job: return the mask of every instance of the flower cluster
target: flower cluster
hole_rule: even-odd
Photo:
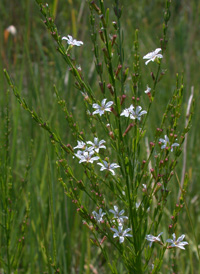
[[[124,212],[124,210],[119,211],[117,206],[114,206],[114,210],[110,210],[108,211],[114,214],[113,218],[114,222],[116,219],[118,223],[118,229],[117,229],[113,227],[109,228],[114,232],[113,237],[114,238],[119,237],[119,242],[120,244],[124,242],[125,237],[132,237],[132,235],[127,232],[131,231],[131,228],[128,228],[124,230],[123,231],[124,219],[128,219],[128,217],[127,216],[123,216]],[[103,209],[100,208],[98,213],[95,211],[92,212],[93,215],[95,220],[98,222],[96,223],[101,223],[105,220],[103,220],[103,216],[107,214],[101,210]]]
[[[76,141],[79,143],[72,149],[78,149],[77,153],[74,154],[76,157],[80,159],[79,162],[80,163],[86,162],[87,163],[92,163],[95,161],[99,160],[101,158],[97,155],[94,154],[98,154],[100,149],[106,149],[106,147],[104,144],[107,142],[104,140],[100,140],[100,142],[96,136],[94,139],[94,142],[89,141],[85,142],[81,141]],[[101,166],[100,172],[101,171],[106,170],[111,172],[114,176],[115,174],[114,169],[121,167],[118,164],[114,163],[108,163],[107,161],[103,160],[102,162],[96,163]]]
[[[167,135],[165,135],[163,140],[161,137],[159,140],[160,143],[164,143],[163,144],[161,147],[161,149],[163,149],[170,148],[172,153],[173,151],[173,147],[177,147],[180,145],[177,143],[170,144],[170,143],[169,139]]]
[[[188,243],[188,242],[182,240],[186,237],[185,236],[184,234],[182,235],[176,240],[176,236],[174,232],[172,235],[173,239],[167,239],[166,242],[172,244],[166,248],[170,249],[169,248],[177,247],[181,249],[185,249],[184,246],[189,244]],[[154,236],[150,234],[148,235],[146,235],[146,240],[150,242],[149,245],[151,247],[153,243],[153,242],[157,242],[161,244],[161,245],[165,245],[164,244],[161,240],[160,237],[163,233],[162,231],[158,236]]]
[[[129,118],[134,120],[137,119],[140,121],[141,120],[141,116],[148,113],[146,112],[148,111],[143,110],[142,112],[142,108],[141,106],[137,106],[135,112],[134,110],[134,106],[132,105],[128,108],[124,109],[122,113],[121,112],[120,116],[130,117]]]

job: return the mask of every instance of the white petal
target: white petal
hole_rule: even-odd
[[[106,98],[102,100],[101,105],[102,107],[105,106],[106,101],[107,99]]]
[[[173,242],[176,242],[176,237],[175,233],[172,234],[173,240]]]
[[[182,235],[178,238],[176,242],[181,242],[185,237],[184,233],[183,235]]]
[[[166,242],[174,244],[172,243],[175,242],[171,239],[167,239]]]
[[[140,116],[148,113],[147,112],[147,111],[144,110],[139,113]]]
[[[172,143],[172,147],[176,146],[177,147],[180,145],[178,143],[174,143],[173,145]]]
[[[157,54],[156,57],[159,58],[163,58],[163,55],[161,54]]]
[[[159,53],[162,49],[161,48],[157,48],[154,52],[156,53],[154,54],[158,54],[158,51]]]
[[[142,107],[141,106],[137,106],[136,110],[136,114],[137,114],[141,111]]]
[[[123,234],[125,234],[130,231],[131,231],[131,228],[126,228],[128,229],[124,230]]]
[[[182,245],[179,244],[175,245],[175,246],[181,249],[185,250],[185,249]]]
[[[110,169],[113,169],[121,167],[115,163],[111,163],[113,164],[110,164]]]
[[[127,233],[123,236],[126,237],[134,237],[130,234]]]
[[[144,56],[143,55],[143,59],[148,59],[152,58],[152,52],[149,53]]]
[[[120,215],[124,214],[125,210],[121,210],[119,213],[119,215]],[[125,216],[124,215],[124,217],[125,217]]]
[[[135,116],[131,114],[130,116],[130,120],[131,119],[135,120],[137,118]]]
[[[167,135],[163,136],[165,137],[165,141],[169,143],[169,139]]]
[[[146,65],[151,61],[153,61],[151,59],[147,61],[146,60],[145,65]],[[147,58],[145,58],[145,59],[149,59]],[[143,58],[143,59],[144,59],[144,58]]]
[[[114,175],[115,175],[115,172],[111,169],[109,169],[110,172]]]
[[[113,232],[118,233],[118,230],[114,228],[110,228]]]
[[[125,237],[121,236],[120,235],[119,240],[120,243],[124,242],[124,238]]]
[[[97,104],[95,102],[92,106],[93,108],[100,109],[100,106]]]
[[[113,101],[108,101],[110,102],[106,103],[106,108],[111,107],[109,106],[113,105]]]
[[[68,38],[64,36],[63,38],[62,36],[62,40],[68,40]]]

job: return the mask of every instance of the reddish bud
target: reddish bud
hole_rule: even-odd
[[[126,97],[126,95],[124,93],[121,97],[120,105],[122,105]]]

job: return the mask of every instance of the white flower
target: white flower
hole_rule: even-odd
[[[114,210],[110,210],[108,211],[114,214],[113,218],[116,219],[117,219],[118,222],[120,226],[123,225],[124,221],[124,219],[128,219],[128,217],[126,216],[121,216],[123,215],[125,211],[123,210],[122,209],[119,213],[118,208],[117,206],[114,206]]]
[[[174,144],[170,145],[169,139],[167,135],[165,135],[163,140],[161,137],[159,140],[162,144],[163,143],[163,145],[161,147],[161,149],[165,149],[166,147],[170,147],[171,148],[171,152],[173,152],[173,147],[176,147],[180,145],[177,143],[172,143]]]
[[[127,228],[127,229],[123,231],[123,226],[119,225],[121,226],[118,226],[118,230],[114,228],[111,228],[112,231],[115,232],[113,236],[113,238],[119,237],[119,241],[120,243],[124,242],[124,237],[132,237],[132,235],[127,233],[127,232],[131,231],[131,228]]]
[[[93,161],[99,160],[99,157],[98,156],[92,157],[92,156],[94,153],[94,151],[78,151],[77,154],[74,154],[76,157],[80,159],[79,163],[85,162],[89,163],[93,163]]]
[[[128,108],[124,109],[122,113],[119,115],[122,116],[129,117],[130,115],[130,113],[131,115],[134,110],[134,106],[131,104],[132,105]]]
[[[86,147],[86,143],[82,141],[77,141],[78,145],[72,149],[83,149],[83,151]]]
[[[142,184],[142,185],[145,191],[146,189],[147,191],[147,185],[146,184]]]
[[[138,209],[140,207],[141,203],[142,202],[136,202],[135,207],[136,205],[136,209]]]
[[[83,43],[82,41],[78,41],[75,39],[73,39],[73,37],[69,35],[66,37],[65,36],[61,38],[63,39],[61,40],[67,40],[67,43],[70,45],[76,46],[80,46],[84,44]]]
[[[138,119],[140,121],[141,120],[141,116],[148,113],[147,112],[147,111],[144,110],[142,111],[141,112],[142,108],[141,106],[137,106],[136,109],[136,110],[135,112],[134,110],[130,116],[131,119]]]
[[[107,111],[111,112],[111,108],[110,108],[113,103],[114,102],[110,101],[106,103],[107,98],[106,100],[106,98],[102,100],[101,105],[96,104],[96,103],[91,106],[95,109],[97,109],[92,113],[95,114],[99,114],[101,116],[103,115],[105,111]]]
[[[147,94],[150,93],[151,89],[147,84],[147,88],[144,92]]]
[[[171,243],[171,247],[177,247],[181,249],[185,249],[184,246],[184,245],[188,245],[188,242],[184,241],[182,241],[185,237],[184,233],[183,235],[181,235],[176,241],[176,237],[175,233],[172,234],[173,240],[171,239],[167,239],[166,242]]]
[[[150,235],[146,235],[146,237],[145,237],[147,241],[151,242],[149,244],[150,248],[151,247],[154,241],[155,242],[161,242],[160,236],[164,233],[162,231],[158,236],[154,236],[149,234]]]
[[[137,106],[136,109],[136,111],[134,111],[134,108],[132,104],[129,108],[125,109],[124,110],[120,115],[121,116],[129,117],[134,120],[137,119],[140,121],[141,120],[141,116],[147,113],[147,111],[143,110],[142,112],[142,108],[141,106]]]
[[[158,54],[161,50],[161,48],[157,48],[156,50],[149,53],[144,56],[143,59],[147,59],[149,60],[145,62],[146,66],[150,61],[154,62],[155,60],[155,59],[159,58],[163,58],[163,55],[162,54]]]
[[[101,163],[96,163],[101,166],[100,172],[101,171],[106,170],[110,171],[114,176],[115,174],[115,173],[113,169],[119,168],[120,166],[115,163],[113,163],[111,164],[106,161],[103,160],[103,164]]]
[[[102,207],[101,209],[100,207],[99,212],[98,214],[96,211],[93,211],[92,214],[94,215],[94,219],[99,223],[103,221],[103,216],[107,214],[103,212],[102,211]]]
[[[10,33],[14,36],[17,34],[17,31],[15,26],[13,25],[11,25],[5,30]]]
[[[90,141],[85,142],[90,145],[92,146],[88,149],[92,149],[97,153],[99,153],[99,149],[102,148],[107,149],[105,148],[107,147],[102,144],[106,142],[105,140],[102,140],[98,142],[98,138],[95,137],[94,139],[94,143]]]

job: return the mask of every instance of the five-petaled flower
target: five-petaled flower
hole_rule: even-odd
[[[158,236],[154,236],[150,234],[149,235],[145,235],[147,236],[145,237],[147,241],[151,242],[149,244],[150,248],[151,247],[154,241],[155,242],[161,242],[160,236],[164,233],[162,231]]]
[[[114,214],[113,218],[116,219],[117,219],[117,221],[119,224],[119,226],[122,226],[124,222],[124,219],[128,219],[128,218],[127,216],[123,216],[123,215],[125,211],[123,210],[120,211],[120,213],[117,206],[114,206],[114,210],[113,211],[112,209],[108,211]]]
[[[123,111],[120,115],[120,116],[131,117],[129,118],[134,120],[137,119],[140,121],[141,120],[141,116],[147,113],[147,111],[143,110],[142,112],[142,108],[141,106],[137,106],[135,111],[134,112],[134,108],[132,104],[129,108],[123,110]]]
[[[188,242],[182,240],[186,237],[185,236],[184,234],[182,235],[176,240],[176,236],[174,232],[172,235],[173,239],[168,239],[165,241],[171,244],[170,247],[177,247],[181,249],[185,249],[184,246],[184,245],[188,245]]]
[[[120,166],[115,163],[113,163],[111,164],[106,161],[103,160],[103,164],[99,162],[100,163],[96,163],[101,166],[100,172],[101,171],[106,170],[110,171],[114,176],[115,174],[115,173],[113,169],[119,168]]]
[[[165,134],[164,139],[160,138],[159,141],[160,142],[164,144],[161,146],[161,149],[166,149],[164,148],[170,147],[172,153],[173,151],[173,147],[176,147],[180,145],[178,143],[174,143],[170,145],[170,143],[169,139],[167,135],[166,136]]]
[[[119,242],[122,243],[124,242],[124,238],[127,237],[132,237],[132,235],[127,232],[131,231],[131,228],[127,228],[127,229],[123,231],[123,227],[121,224],[119,227],[118,225],[118,230],[114,228],[111,228],[112,231],[115,232],[113,236],[113,238],[119,237]]]
[[[99,114],[101,116],[103,115],[105,111],[107,111],[111,112],[111,105],[113,105],[113,103],[114,102],[110,101],[106,103],[107,98],[106,100],[106,98],[102,100],[101,105],[99,105],[95,103],[91,106],[95,109],[97,109],[91,114],[95,115],[93,114]]]
[[[79,163],[85,162],[89,163],[93,163],[93,161],[99,160],[99,157],[97,156],[92,157],[95,152],[93,151],[80,151],[80,150],[75,154],[74,154],[76,157],[80,159]]]
[[[150,61],[154,62],[157,58],[163,58],[163,55],[158,53],[161,51],[161,48],[157,48],[156,50],[149,53],[144,56],[143,59],[147,59],[149,60],[145,62],[146,66]]]
[[[92,212],[93,215],[95,220],[99,223],[103,221],[103,216],[107,214],[103,212],[102,213],[102,208],[100,208],[99,211],[99,213],[98,213],[95,211]]]
[[[85,142],[89,145],[92,145],[88,148],[93,150],[97,153],[99,153],[99,149],[102,148],[106,149],[106,146],[102,144],[106,143],[106,141],[104,140],[98,141],[98,138],[95,137],[94,139],[94,143],[90,141]]]
[[[67,43],[70,45],[76,46],[80,46],[84,44],[83,43],[82,41],[77,41],[76,39],[72,39],[74,38],[70,35],[69,34],[66,38],[65,36],[61,38],[63,39],[61,40],[67,40]]]

